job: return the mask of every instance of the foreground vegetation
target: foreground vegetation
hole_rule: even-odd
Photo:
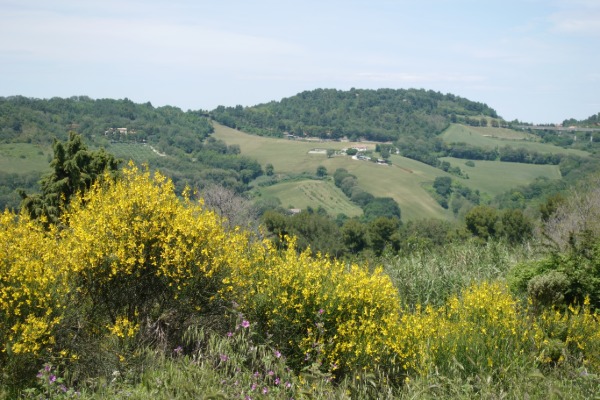
[[[347,263],[308,252],[297,253],[293,238],[284,249],[238,228],[229,231],[218,216],[184,193],[183,199],[176,197],[173,184],[163,176],[128,166],[120,179],[103,178],[66,205],[59,224],[48,224],[6,211],[1,216],[0,290],[1,382],[6,397],[57,398],[76,396],[84,398],[187,398],[210,396],[217,398],[308,398],[463,397],[546,397],[553,393],[568,393],[570,398],[591,398],[600,388],[600,321],[595,311],[600,304],[593,285],[581,285],[598,279],[600,246],[595,224],[588,224],[581,241],[560,251],[558,259],[520,247],[493,242],[468,242],[445,252],[421,252],[409,257],[383,259],[384,269],[375,265]],[[560,298],[562,292],[574,295]]]

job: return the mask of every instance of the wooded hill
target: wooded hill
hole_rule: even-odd
[[[380,89],[376,90],[354,89],[347,91],[332,89],[317,89],[303,92],[291,97],[251,107],[227,107],[221,106],[211,112],[211,116],[223,125],[260,135],[281,137],[286,134],[334,139],[345,137],[352,139],[362,138],[381,142],[394,141],[403,136],[411,136],[425,138],[439,134],[452,122],[461,122],[480,125],[482,118],[487,127],[490,118],[497,122],[499,118],[495,110],[485,104],[468,100],[454,95],[420,89]]]
[[[0,98],[0,208],[17,206],[20,201],[15,189],[25,189],[29,192],[36,191],[36,182],[42,174],[48,172],[48,163],[52,157],[51,145],[54,139],[65,141],[71,130],[83,136],[86,145],[93,149],[104,147],[110,153],[126,161],[131,159],[139,163],[148,163],[150,167],[159,169],[173,180],[179,191],[186,185],[199,188],[208,182],[215,182],[239,192],[246,191],[247,183],[262,173],[260,164],[240,154],[239,147],[228,145],[209,136],[214,131],[211,122],[204,111],[185,111],[173,106],[155,107],[150,103],[137,104],[127,99],[92,99],[86,96],[77,96],[69,98],[36,99],[19,96]]]

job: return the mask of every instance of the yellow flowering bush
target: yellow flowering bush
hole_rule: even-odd
[[[67,302],[67,291],[65,270],[57,255],[55,242],[52,238],[52,231],[48,235],[40,224],[30,220],[27,216],[17,216],[5,210],[0,216],[0,361],[8,354],[29,354],[36,355],[45,350],[50,350],[53,344],[53,329],[60,321],[60,317]]]
[[[509,365],[526,350],[530,339],[526,328],[528,323],[505,285],[498,282],[483,282],[466,288],[461,293],[451,297],[443,307],[417,307],[415,311],[405,311],[398,321],[394,334],[388,344],[402,360],[404,370],[424,376],[434,371],[447,372],[458,369],[468,375],[482,370],[493,371]]]
[[[94,186],[89,192],[73,201],[63,218],[68,228],[61,232],[62,247],[69,250],[62,256],[69,267],[73,284],[81,303],[88,306],[85,317],[93,321],[100,319],[93,326],[112,326],[109,332],[121,332],[119,321],[128,321],[136,326],[143,322],[150,323],[162,318],[168,311],[181,320],[208,305],[220,286],[226,267],[235,262],[240,252],[235,249],[246,242],[242,234],[226,234],[217,215],[203,209],[201,203],[192,202],[186,192],[181,200],[175,195],[172,182],[159,173],[140,171],[132,164],[124,170],[122,179],[115,182],[108,179]]]
[[[596,373],[600,371],[600,315],[598,311],[592,313],[589,298],[585,298],[583,306],[571,305],[564,310],[554,309],[546,309],[533,321],[533,328],[535,332],[535,343],[537,351],[537,361],[542,365],[560,365],[568,362],[577,364],[582,363],[587,369]]]
[[[439,306],[404,307],[390,278],[380,270],[343,263],[307,250],[298,254],[294,239],[290,239],[286,250],[277,250],[271,241],[254,242],[240,230],[226,231],[217,215],[206,210],[185,193],[181,199],[175,195],[172,182],[165,177],[130,165],[119,180],[104,179],[86,193],[77,195],[63,215],[60,225],[45,229],[43,223],[5,211],[0,219],[0,385],[42,364],[40,359],[79,363],[80,371],[111,358],[105,371],[133,364],[130,359],[142,343],[179,346],[190,321],[207,311],[224,311],[215,305],[233,304],[244,329],[248,327],[276,350],[277,358],[283,355],[287,365],[310,376],[345,378],[375,376],[383,385],[433,374],[493,377],[500,380],[516,365],[581,365],[594,374],[600,371],[600,315],[593,312],[588,299],[582,306],[531,313],[511,295],[505,284],[498,281],[474,283]],[[229,358],[224,353],[219,359],[224,364]]]
[[[338,376],[352,369],[372,369],[386,350],[385,345],[386,335],[393,330],[394,317],[400,310],[397,293],[388,276],[378,269],[372,273],[361,267],[331,260],[320,255],[312,257],[309,249],[298,255],[293,239],[287,249],[280,254],[267,242],[261,246],[256,246],[247,263],[238,265],[226,281],[235,301],[240,304],[240,311],[252,321],[256,322],[288,356],[296,368],[318,362],[322,370],[335,372]]]

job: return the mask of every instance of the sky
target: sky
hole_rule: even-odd
[[[317,88],[356,89],[424,89],[453,94],[487,104],[506,120],[536,123],[559,123],[568,118],[583,119],[600,112],[600,0],[209,0],[0,0],[0,96],[21,95],[36,98],[68,97],[82,95],[97,98],[129,99],[138,103],[150,102],[155,106],[171,105],[186,110],[211,110],[219,106],[254,105],[293,96],[300,92]]]

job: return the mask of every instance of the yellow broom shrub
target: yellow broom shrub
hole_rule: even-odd
[[[188,313],[200,312],[215,296],[227,267],[236,261],[240,253],[237,249],[246,243],[246,238],[239,233],[226,234],[218,215],[203,209],[201,203],[193,202],[186,193],[181,200],[175,195],[172,182],[159,173],[140,171],[131,165],[124,170],[122,179],[115,182],[107,179],[96,185],[88,192],[74,200],[64,216],[64,222],[69,227],[61,232],[62,246],[69,251],[64,254],[64,261],[69,267],[74,288],[83,304],[89,303],[87,318],[101,318],[94,328],[110,326],[109,332],[121,332],[118,321],[127,321],[132,326],[159,319],[164,313],[176,311],[177,317],[185,319]],[[132,328],[127,328],[128,336],[132,333]]]
[[[371,370],[386,350],[385,346],[386,336],[391,332],[400,309],[397,293],[388,276],[379,269],[372,272],[356,265],[347,265],[320,255],[312,257],[309,249],[298,255],[293,239],[287,250],[280,253],[267,242],[261,246],[256,246],[249,261],[238,265],[225,282],[232,298],[239,304],[241,312],[252,321],[258,323],[262,329],[289,358],[296,368],[317,363],[323,371],[332,371],[338,375],[356,369]]]
[[[54,339],[52,333],[53,329],[60,321],[63,310],[67,303],[67,292],[65,267],[56,252],[57,246],[52,237],[53,231],[47,234],[40,224],[30,220],[26,215],[18,216],[5,210],[0,216],[0,361],[8,355],[28,354],[37,355],[41,352],[51,350]]]

